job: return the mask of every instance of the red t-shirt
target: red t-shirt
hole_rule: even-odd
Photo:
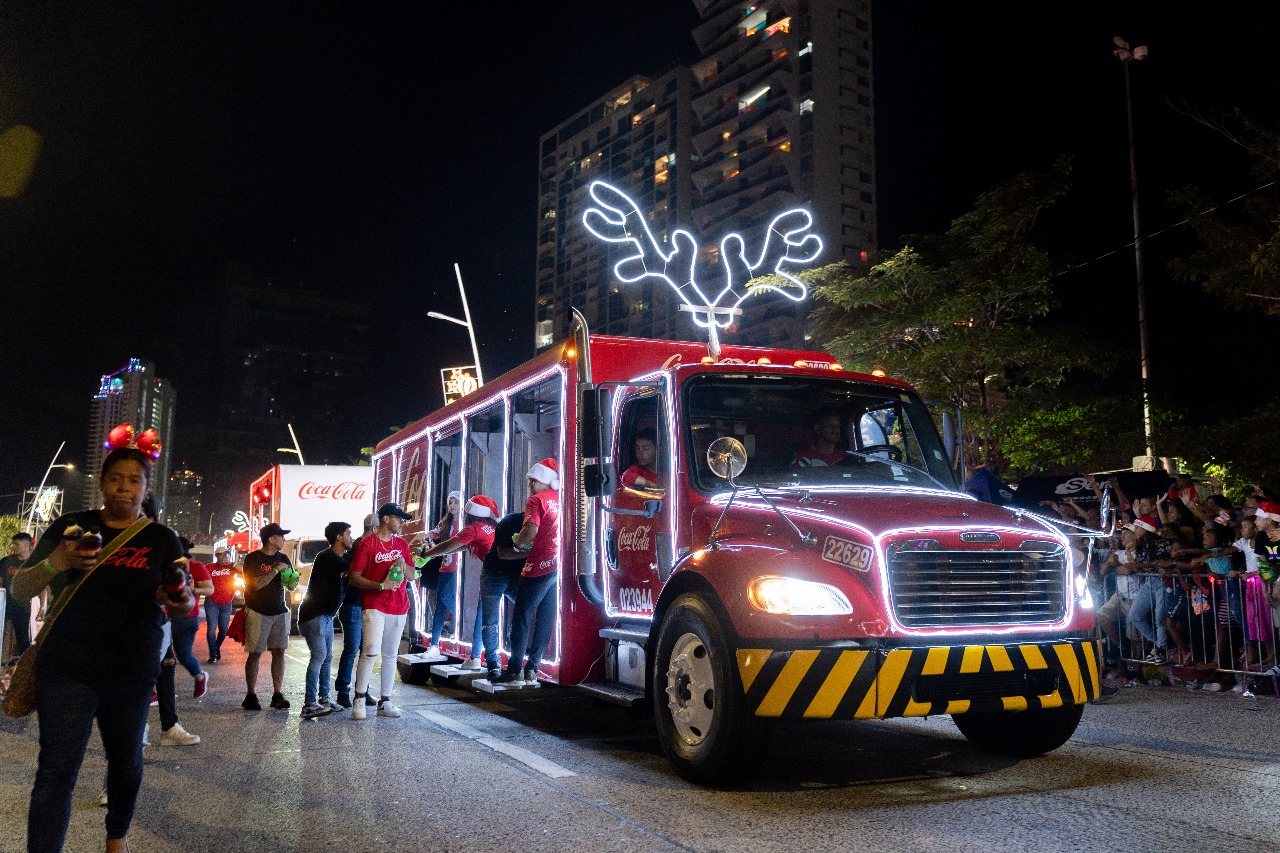
[[[235,593],[235,578],[240,573],[234,564],[223,565],[215,563],[206,567],[214,585],[214,593],[207,597],[216,604],[223,605],[233,601]]]
[[[546,489],[529,497],[525,506],[524,524],[532,523],[538,525],[538,530],[521,574],[526,577],[536,577],[554,573],[558,567],[559,531],[559,496],[555,489]]]
[[[495,526],[489,521],[478,521],[466,525],[453,537],[457,542],[467,545],[475,558],[483,561],[493,546],[495,535]]]
[[[407,542],[401,536],[393,535],[389,541],[383,542],[376,533],[362,538],[356,548],[349,573],[362,575],[368,580],[375,582],[385,581],[397,556],[403,557],[406,566],[411,568],[414,564]],[[390,615],[402,615],[408,612],[409,604],[406,585],[402,580],[394,589],[378,590],[363,589],[362,608],[377,610]]]
[[[808,446],[797,453],[792,463],[792,467],[820,467],[837,465],[847,457],[846,452],[838,447],[829,452],[823,452],[812,446]]]
[[[193,587],[204,581],[211,581],[211,575],[209,569],[202,563],[188,559],[187,565],[187,569],[191,577]],[[188,617],[198,618],[201,611],[200,600],[200,596],[195,596],[195,603]]]
[[[642,478],[651,485],[643,488],[661,488],[659,475],[651,470],[638,464],[633,464],[624,472],[621,478],[621,485],[630,488],[638,488],[637,483],[637,479]]]

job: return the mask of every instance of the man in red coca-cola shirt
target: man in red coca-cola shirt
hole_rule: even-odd
[[[215,550],[215,562],[206,567],[215,590],[205,598],[204,607],[206,622],[206,636],[209,654],[207,663],[212,664],[220,660],[221,656],[220,649],[226,635],[232,615],[237,571],[229,550],[226,546],[218,546]]]
[[[556,594],[559,565],[559,477],[557,460],[548,458],[532,466],[528,473],[529,497],[525,506],[524,525],[514,540],[515,549],[528,552],[516,597],[511,638],[511,655],[506,672],[499,678],[499,683],[530,685],[537,684],[537,668],[550,639],[555,620],[557,599]]]
[[[413,559],[407,541],[399,535],[405,521],[413,518],[396,503],[387,503],[378,509],[379,526],[373,535],[362,537],[356,547],[348,577],[348,584],[363,590],[362,633],[361,654],[356,673],[352,703],[352,718],[359,720],[366,718],[365,696],[375,661],[381,656],[381,692],[376,714],[382,717],[400,717],[401,711],[390,702],[395,672],[395,661],[409,606],[406,585]]]

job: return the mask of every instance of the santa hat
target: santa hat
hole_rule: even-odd
[[[498,510],[496,503],[493,499],[483,495],[475,495],[467,503],[464,510],[466,514],[481,518],[496,518]]]
[[[1157,531],[1158,527],[1157,519],[1153,516],[1143,516],[1136,519],[1133,524],[1134,528],[1142,529],[1153,533]]]
[[[1260,501],[1256,511],[1256,517],[1269,519],[1280,524],[1280,504],[1269,501]]]
[[[553,458],[546,458],[535,464],[529,469],[527,477],[549,485],[553,489],[558,489],[560,485],[558,462]]]

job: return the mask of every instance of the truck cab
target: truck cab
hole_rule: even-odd
[[[1056,748],[1069,738],[1099,684],[1091,600],[1064,533],[1039,517],[978,502],[963,492],[954,449],[943,442],[928,407],[907,383],[848,371],[822,353],[725,346],[717,359],[698,344],[589,335],[580,325],[576,337],[384,441],[374,453],[376,499],[435,509],[450,490],[495,497],[503,512],[519,511],[527,497],[524,476],[532,462],[549,455],[561,460],[558,614],[554,640],[538,669],[541,681],[577,686],[614,701],[652,705],[665,754],[681,776],[706,784],[733,778],[757,759],[771,719],[863,719],[950,714],[963,734],[984,749],[1025,756]],[[472,625],[478,572],[464,564],[457,600],[460,627]],[[453,632],[441,649],[458,657],[472,656],[470,631]]]

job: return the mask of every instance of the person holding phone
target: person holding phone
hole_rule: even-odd
[[[96,719],[107,761],[106,852],[128,851],[127,839],[143,775],[143,735],[159,664],[165,617],[187,614],[196,602],[187,578],[173,594],[163,588],[163,580],[183,554],[176,533],[163,525],[143,519],[142,503],[151,479],[152,457],[132,447],[120,447],[107,454],[101,469],[102,508],[63,515],[52,523],[14,581],[14,594],[31,598],[48,588],[56,608],[62,608],[42,639],[36,665],[40,749],[28,815],[28,851],[61,851],[70,819],[73,790]]]

